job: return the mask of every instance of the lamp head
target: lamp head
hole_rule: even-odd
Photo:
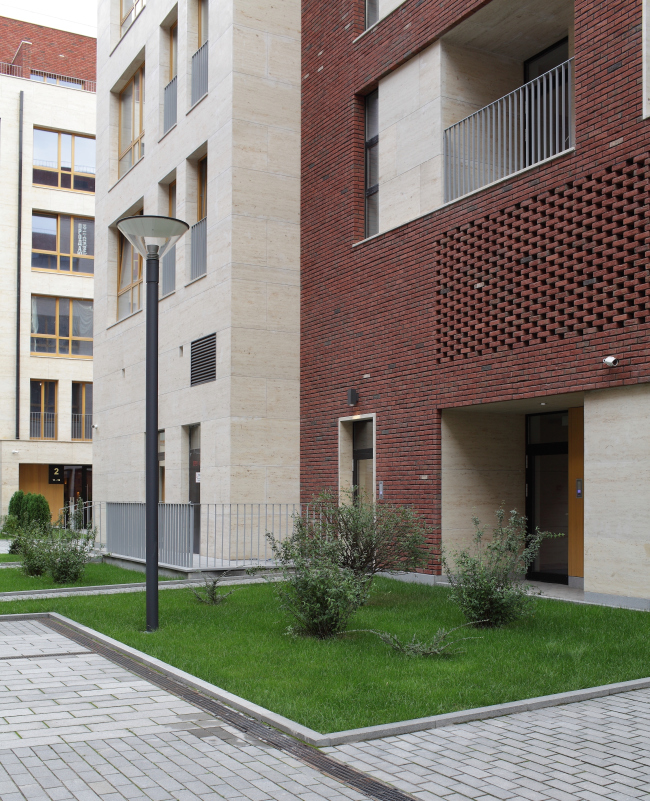
[[[169,217],[149,215],[137,215],[120,219],[116,225],[120,231],[144,259],[157,252],[159,259],[166,254],[178,241],[189,228],[188,224],[181,220]]]

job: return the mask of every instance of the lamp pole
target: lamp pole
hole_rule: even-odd
[[[145,446],[146,504],[146,632],[156,631],[159,625],[158,592],[158,512],[159,490],[158,451],[158,327],[159,255],[159,246],[148,244],[147,248],[146,271],[146,442]]]

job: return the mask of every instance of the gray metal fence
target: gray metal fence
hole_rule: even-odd
[[[177,77],[175,76],[167,85],[164,90],[164,133],[167,133],[177,122]]]
[[[176,246],[174,246],[162,257],[161,268],[161,296],[167,295],[175,290],[176,266]]]
[[[194,54],[192,58],[191,104],[193,107],[208,91],[208,40]]]
[[[284,540],[293,530],[294,515],[302,513],[300,504],[159,504],[159,563],[178,567],[211,568],[215,569],[270,564],[272,559],[272,553],[266,534],[271,533],[278,540]],[[105,549],[112,554],[145,560],[145,503],[106,503],[104,530]]]
[[[444,132],[444,163],[445,203],[569,150],[574,146],[573,105],[573,58],[448,128]]]
[[[206,274],[207,268],[207,218],[204,218],[191,227],[191,261],[190,280],[192,280]]]

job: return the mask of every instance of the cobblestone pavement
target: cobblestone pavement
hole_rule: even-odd
[[[288,756],[240,732],[34,621],[0,622],[0,801],[123,801],[172,801],[227,799],[231,801],[264,801],[268,799],[301,799],[305,801],[360,801],[366,797]]]
[[[494,801],[498,799],[537,801],[647,801],[650,797],[650,690],[639,690],[598,699],[389,738],[323,749],[336,758],[423,800],[466,801]]]
[[[232,801],[283,799],[361,801],[364,796],[277,750],[233,728],[34,621],[0,621],[0,801],[87,801],[228,799]],[[564,706],[361,743],[322,749],[336,758],[423,801],[494,801],[499,798],[520,801],[641,801],[650,799],[650,690],[642,690]]]

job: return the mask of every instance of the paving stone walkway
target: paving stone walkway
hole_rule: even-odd
[[[142,801],[183,801],[301,799],[305,801],[362,801],[363,795],[158,688],[34,620],[0,622],[0,801]],[[497,799],[575,801],[637,801],[650,798],[650,690],[642,690],[555,708],[322,750],[333,756],[424,801],[493,801]]]

